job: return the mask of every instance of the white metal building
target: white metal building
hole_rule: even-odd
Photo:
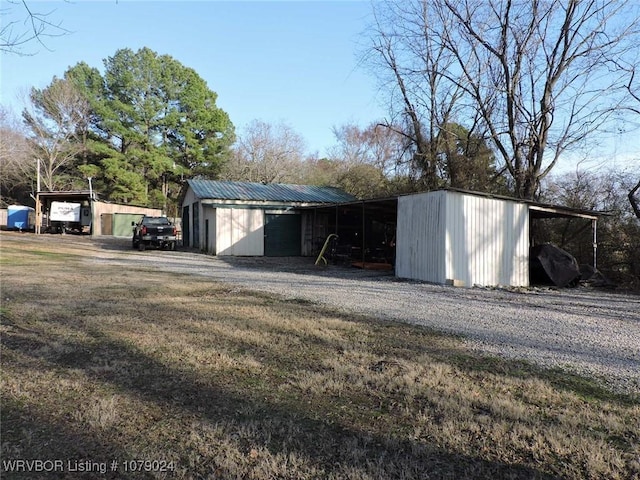
[[[395,272],[397,277],[460,286],[530,286],[530,248],[533,244],[530,233],[531,221],[544,218],[579,218],[591,221],[593,236],[593,259],[595,268],[597,244],[596,225],[599,214],[594,212],[463,190],[448,189],[398,197],[397,215]]]
[[[286,184],[269,184],[191,179],[186,183],[181,196],[183,245],[221,256],[291,256],[310,255],[313,232],[313,212],[301,210],[306,207],[352,201],[354,197],[336,188]]]
[[[534,244],[530,232],[531,221],[542,218],[575,217],[590,220],[593,227],[594,267],[597,243],[595,238],[597,213],[476,192],[448,189],[384,199],[357,200],[341,191],[324,187],[188,180],[182,199],[182,220],[184,244],[216,255],[275,256],[317,255],[318,239],[324,241],[328,234],[337,234],[339,241],[338,250],[351,264],[367,268],[387,266],[395,271],[396,277],[459,286],[530,286],[530,247]]]
[[[398,211],[396,257],[396,273],[398,277],[459,286],[496,285],[529,286],[529,212],[527,203],[501,198],[494,198],[456,191],[440,190],[426,193],[403,196],[398,199]]]

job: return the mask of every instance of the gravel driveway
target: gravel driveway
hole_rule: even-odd
[[[440,331],[464,335],[472,348],[509,358],[524,359],[549,367],[560,367],[599,378],[618,391],[640,394],[640,296],[583,288],[558,290],[552,289],[534,289],[517,292],[479,288],[459,288],[399,280],[389,274],[345,267],[316,267],[310,258],[250,258],[214,257],[187,251],[170,252],[160,251],[135,252],[130,250],[130,240],[117,240],[91,240],[100,250],[94,261],[125,265],[152,265],[159,270],[205,276],[215,280],[298,299],[303,299],[321,303],[344,310],[426,326]]]

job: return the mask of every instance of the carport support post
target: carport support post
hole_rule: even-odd
[[[362,256],[363,270],[365,267],[365,230],[366,226],[365,219],[365,203],[363,200],[362,205],[362,241],[361,250]]]
[[[40,196],[41,183],[40,170],[40,165],[41,161],[39,157],[37,159],[37,167],[36,190],[36,204],[35,221],[34,234],[40,234],[42,217],[41,209]]]
[[[592,219],[593,241],[593,267],[595,271],[597,268],[597,219]]]

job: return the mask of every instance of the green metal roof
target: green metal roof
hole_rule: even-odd
[[[187,181],[197,198],[202,199],[236,200],[251,201],[267,201],[309,203],[338,203],[356,200],[355,197],[337,188],[306,185],[282,184],[268,184],[244,182],[192,179]]]

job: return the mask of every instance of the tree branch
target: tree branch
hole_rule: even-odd
[[[26,0],[14,0],[6,2],[15,6],[21,10],[26,17],[22,21],[15,19],[10,19],[14,10],[10,7],[6,7],[1,10],[4,25],[0,29],[0,51],[22,55],[31,55],[21,50],[22,47],[31,42],[36,41],[47,50],[52,51],[43,41],[43,37],[56,37],[65,35],[72,32],[62,27],[62,22],[53,22],[50,18],[55,10],[44,13],[40,13],[32,10]]]

